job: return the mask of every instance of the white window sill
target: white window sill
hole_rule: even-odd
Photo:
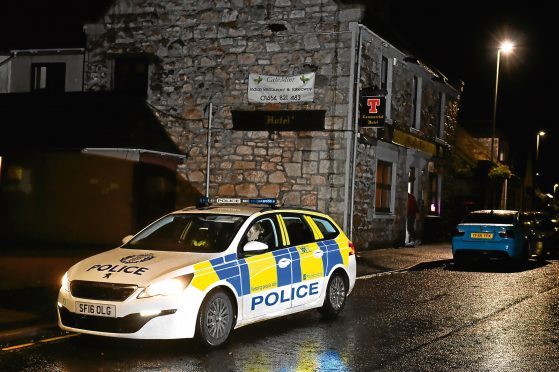
[[[392,213],[376,213],[376,211],[373,215],[373,219],[394,219],[395,217],[396,216]]]

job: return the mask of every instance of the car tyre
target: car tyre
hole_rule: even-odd
[[[346,280],[339,272],[335,272],[330,278],[326,291],[325,299],[323,305],[318,311],[327,319],[336,318],[343,309],[345,305],[348,289]]]
[[[230,297],[223,290],[218,290],[211,293],[204,299],[199,312],[197,323],[197,338],[205,347],[217,347],[222,345],[227,341],[233,326],[234,315],[233,308]]]

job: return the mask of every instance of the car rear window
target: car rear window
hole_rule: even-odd
[[[321,232],[324,237],[324,239],[334,239],[338,234],[337,230],[336,229],[330,221],[326,220],[326,219],[313,216],[311,216],[312,219],[315,223]]]
[[[468,223],[491,224],[514,224],[516,213],[501,213],[495,212],[493,213],[489,212],[487,213],[471,213],[463,219],[462,223]]]

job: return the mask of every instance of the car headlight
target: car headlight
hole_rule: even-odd
[[[146,287],[138,296],[138,298],[146,298],[156,296],[164,296],[175,295],[180,293],[187,288],[191,281],[194,274],[188,274],[179,277],[168,279],[158,282],[152,284]]]
[[[61,282],[61,288],[67,292],[71,291],[70,290],[70,283],[68,278],[67,271],[63,276]]]

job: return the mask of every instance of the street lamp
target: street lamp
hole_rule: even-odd
[[[496,74],[494,97],[493,115],[492,126],[491,153],[490,155],[492,164],[494,160],[494,148],[496,125],[496,116],[497,104],[498,90],[499,76],[500,58],[501,52],[508,54],[513,50],[514,46],[513,42],[507,41],[503,41],[497,51]]]
[[[545,131],[539,131],[537,135],[536,146],[536,161],[540,160],[539,159],[539,147],[540,137],[542,137],[546,135]]]

